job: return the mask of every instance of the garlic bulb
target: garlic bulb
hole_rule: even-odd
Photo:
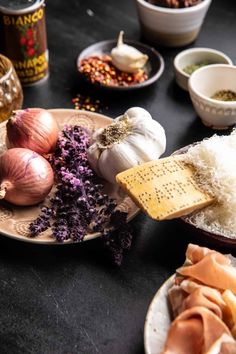
[[[137,165],[152,160],[157,159],[164,153],[166,146],[166,138],[164,129],[157,121],[153,120],[150,114],[145,109],[138,107],[134,107],[127,110],[123,115],[116,118],[113,123],[104,128],[98,129],[93,136],[93,142],[88,151],[88,159],[92,168],[94,169],[96,173],[111,183],[116,183],[115,177],[118,173]]]
[[[123,36],[124,32],[122,30],[119,35],[117,45],[116,47],[112,49],[111,54],[112,62],[115,67],[122,71],[133,73],[144,67],[148,59],[148,55],[144,54],[135,48],[126,44],[123,43]]]

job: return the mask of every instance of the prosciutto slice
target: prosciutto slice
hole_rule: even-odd
[[[177,317],[182,311],[182,308],[183,302],[186,298],[188,295],[181,287],[177,285],[174,285],[169,289],[168,294],[168,298],[172,311],[173,318]]]
[[[223,313],[226,309],[226,307],[225,303],[222,299],[221,294],[215,289],[206,286],[202,286],[197,289],[188,296],[183,302],[182,307],[182,312],[183,310],[191,308],[195,306],[202,306],[210,310],[221,319],[223,318]]]
[[[228,334],[223,334],[211,347],[207,352],[203,354],[236,354],[236,342],[231,338],[233,337],[226,335]]]
[[[188,310],[186,310],[177,317],[172,323],[169,330],[165,346],[161,354],[200,354],[207,353],[217,340],[224,334],[232,338],[229,330],[222,320],[211,311],[206,308],[200,306],[196,306]]]
[[[183,276],[190,277],[199,281],[206,285],[214,287],[220,289],[224,290],[229,289],[236,295],[236,269],[231,265],[231,261],[229,258],[218,252],[204,247],[196,246],[198,245],[189,244],[186,254],[187,259],[193,264],[180,267],[176,271]]]
[[[236,342],[233,343],[225,342],[223,344],[222,342],[221,348],[219,352],[221,354],[236,354]],[[209,354],[218,354],[217,352],[213,353],[214,352],[210,353],[206,353]]]

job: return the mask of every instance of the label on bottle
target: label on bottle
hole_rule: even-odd
[[[48,76],[48,56],[45,19],[45,9],[44,0],[42,1],[37,1],[37,3],[27,9],[13,11],[15,10],[0,7],[0,24],[2,33],[3,47],[3,53],[12,61],[22,85],[29,85],[34,84],[44,79]]]

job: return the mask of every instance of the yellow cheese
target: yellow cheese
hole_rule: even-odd
[[[187,165],[183,160],[183,155],[176,155],[165,158],[145,163],[134,167],[118,174],[116,177],[117,182],[141,209],[152,218],[158,220],[172,219],[178,217],[188,214],[197,209],[205,207],[214,201],[213,197],[202,190],[194,176],[194,169],[191,165]]]

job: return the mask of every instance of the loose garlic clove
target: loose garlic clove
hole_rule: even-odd
[[[111,54],[112,62],[115,67],[122,71],[126,72],[133,73],[144,67],[148,59],[148,55],[144,54],[132,46],[125,44],[124,45],[123,38],[124,32],[120,31],[116,47],[112,49]]]

